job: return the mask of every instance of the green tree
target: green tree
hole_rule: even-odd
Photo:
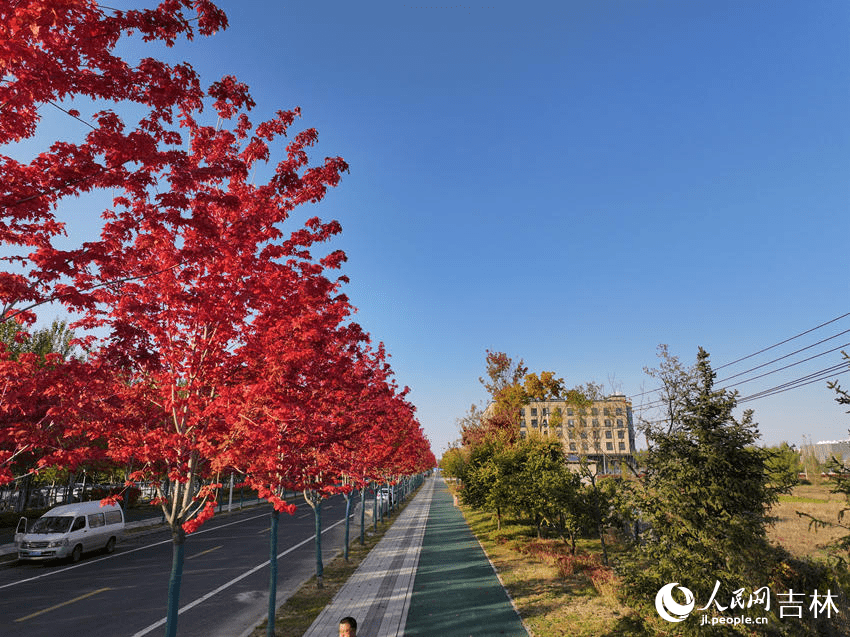
[[[467,462],[467,455],[464,449],[460,447],[451,447],[443,455],[440,461],[439,465],[444,475],[451,478],[462,479]]]
[[[643,544],[638,544],[624,568],[625,591],[634,600],[652,600],[663,585],[677,581],[688,587],[699,600],[709,600],[716,582],[720,581],[722,594],[729,595],[739,587],[766,582],[775,559],[766,535],[770,508],[777,498],[778,489],[772,485],[767,470],[769,452],[754,445],[760,435],[749,410],[738,421],[732,415],[736,402],[736,393],[714,389],[715,374],[710,366],[708,354],[700,347],[694,378],[683,392],[685,399],[667,431],[657,430],[651,440],[639,500],[642,515],[650,527]],[[686,633],[691,623],[686,621],[682,626]]]
[[[491,511],[496,515],[497,527],[501,528],[501,514],[505,503],[502,499],[508,478],[504,475],[506,459],[503,455],[506,447],[504,441],[495,436],[489,436],[469,448],[469,457],[462,474],[463,489],[460,491],[463,503],[478,509]]]
[[[590,455],[607,460],[597,430],[587,426],[587,418],[594,403],[604,398],[604,386],[589,381],[566,392],[566,400],[568,408],[572,408],[576,417],[577,430],[581,439],[579,453],[579,472],[586,484],[588,513],[591,517],[601,547],[603,564],[608,565],[608,554],[604,530],[609,522],[609,509],[608,494],[600,490],[598,482],[598,464],[596,460],[591,461]]]
[[[561,443],[541,436],[531,436],[517,444],[523,455],[522,470],[519,477],[524,506],[531,515],[540,537],[543,523],[571,546],[572,555],[576,550],[576,540],[590,525],[587,491],[582,485],[580,475],[568,468]]]
[[[3,343],[13,359],[17,359],[20,354],[26,352],[34,353],[42,357],[52,353],[57,353],[67,360],[76,350],[72,342],[75,333],[68,328],[66,322],[57,319],[49,326],[29,333],[17,322],[13,320],[0,321],[0,343]]]
[[[799,475],[802,470],[801,455],[784,440],[779,446],[766,448],[769,454],[766,464],[771,483],[774,487],[783,492],[789,491],[799,483]]]

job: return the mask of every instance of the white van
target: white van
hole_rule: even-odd
[[[82,553],[102,549],[109,553],[113,551],[116,543],[123,533],[124,527],[124,518],[122,508],[117,505],[101,505],[99,500],[58,506],[51,509],[26,529],[19,528],[15,538],[18,549],[18,559],[23,560],[49,560],[70,557],[73,562],[79,561]]]

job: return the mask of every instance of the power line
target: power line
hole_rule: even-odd
[[[794,351],[790,353],[734,375],[718,381],[718,383],[724,383],[732,379],[780,361],[834,339],[845,334],[850,333],[850,329],[844,331],[800,349]],[[850,343],[847,343],[837,348],[832,349],[799,362],[803,362],[834,351],[843,347],[847,347]],[[749,381],[740,381],[742,383]]]
[[[850,371],[845,361],[837,365],[826,368],[750,395],[738,400],[739,403],[773,395],[823,380],[836,372],[840,374]],[[743,361],[792,341],[842,319],[850,315],[850,312],[842,315],[769,346],[749,355],[740,358],[715,368],[715,370],[724,368]],[[730,376],[718,382],[725,382],[752,372],[805,351],[850,332],[850,330],[845,330],[834,335],[785,355]],[[751,378],[743,380],[723,388],[728,389],[753,380],[759,379],[847,347],[850,343],[845,344]],[[642,411],[662,406],[666,401],[662,399],[657,399],[637,408]],[[634,398],[659,391],[664,388],[659,388],[635,394],[629,398]]]
[[[772,374],[787,369],[830,353],[832,353],[846,347],[850,346],[850,342],[818,354],[776,369],[757,376],[740,381],[731,385],[724,386],[720,389],[726,389],[740,385]]]
[[[831,320],[789,338],[744,357],[715,368],[715,371],[732,365],[755,356],[769,350],[789,342],[839,320],[848,316],[850,316],[850,312],[848,312]]]
[[[789,382],[740,399],[736,402],[739,404],[782,393],[817,382],[821,382],[829,378],[841,375],[850,372],[850,368],[845,362],[831,367],[815,372],[805,377],[799,378]]]

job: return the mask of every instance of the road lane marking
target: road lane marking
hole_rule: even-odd
[[[71,604],[104,592],[108,591],[113,589],[107,587],[96,590],[59,604],[53,606],[14,620],[14,622],[22,622]]]
[[[270,564],[270,560],[267,560],[248,571],[179,609],[178,616],[200,604],[237,583],[247,577],[262,569]],[[134,634],[132,637],[142,637],[166,624],[167,618],[166,617]],[[315,540],[315,534],[310,537],[282,552],[277,555],[277,560],[282,557],[308,543]],[[323,534],[346,521],[344,516],[342,519],[323,530]]]
[[[267,527],[267,528],[261,530],[256,533],[259,534],[263,534],[271,531],[271,527]]]
[[[190,560],[188,559],[193,559],[212,552],[224,547],[221,545],[201,552],[185,558],[185,559]]]

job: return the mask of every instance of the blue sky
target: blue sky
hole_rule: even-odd
[[[357,320],[388,349],[399,383],[411,386],[411,399],[437,456],[458,436],[455,420],[486,397],[480,384],[486,348],[522,358],[533,371],[554,370],[570,385],[596,380],[630,395],[655,387],[641,369],[656,365],[655,347],[662,342],[687,363],[703,345],[720,366],[849,312],[847,257],[850,191],[850,6],[842,0],[770,3],[714,0],[542,2],[493,2],[453,5],[382,2],[221,0],[230,20],[229,30],[165,53],[190,61],[208,83],[232,73],[251,86],[259,117],[300,105],[303,125],[319,129],[317,157],[341,155],[352,169],[313,213],[340,220],[344,230],[333,246],[347,251],[348,294],[359,309]],[[766,444],[847,437],[850,420],[822,382],[750,403]],[[846,318],[722,372],[736,373],[850,328]],[[842,362],[836,352],[740,387],[749,394]],[[850,342],[846,334],[808,351],[806,356]]]

